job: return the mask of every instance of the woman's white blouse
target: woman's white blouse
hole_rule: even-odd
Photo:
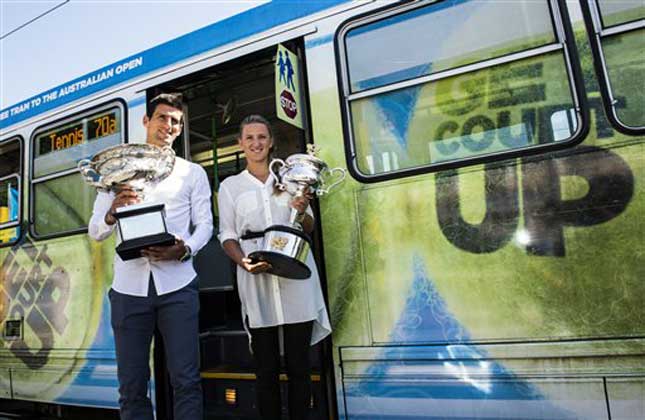
[[[238,266],[237,271],[238,290],[241,302],[243,319],[248,319],[248,325],[252,328],[266,327],[314,320],[311,344],[315,344],[331,332],[331,328],[321,289],[317,268],[311,251],[307,258],[306,264],[311,269],[312,275],[307,280],[294,280],[267,274],[252,274]],[[244,240],[239,239],[247,231],[259,232],[274,224],[287,224],[291,211],[288,204],[291,196],[286,193],[274,194],[273,180],[270,176],[264,184],[245,170],[239,174],[228,178],[221,184],[218,197],[219,217],[219,239],[222,244],[227,240],[235,240],[239,242],[243,252],[247,255],[263,247],[263,238]],[[306,211],[313,217],[310,207]]]

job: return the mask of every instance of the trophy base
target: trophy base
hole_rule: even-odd
[[[120,258],[125,261],[142,257],[141,250],[151,246],[169,246],[175,244],[175,237],[166,232],[164,233],[156,234],[123,241],[116,247],[116,251]]]
[[[308,279],[311,275],[311,270],[307,265],[295,258],[277,252],[267,251],[256,251],[248,255],[253,262],[265,261],[271,264],[272,269],[268,270],[267,273],[290,279],[301,280]]]

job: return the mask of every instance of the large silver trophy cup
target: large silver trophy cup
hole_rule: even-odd
[[[253,252],[248,256],[254,261],[265,261],[270,263],[272,268],[267,272],[283,277],[293,279],[306,279],[310,277],[311,271],[305,262],[310,251],[311,245],[311,240],[296,220],[297,216],[297,209],[292,209],[288,225],[273,225],[264,230],[264,244],[261,250]],[[340,168],[329,169],[326,163],[314,155],[315,151],[311,147],[308,154],[295,154],[290,156],[284,161],[280,159],[273,159],[269,166],[269,172],[274,179],[278,188],[294,197],[312,194],[319,196],[329,193],[331,189],[344,180],[346,174],[344,169]]]
[[[95,187],[100,191],[117,193],[126,186],[138,193],[141,203],[118,208],[114,215],[117,220],[121,242],[115,250],[124,261],[141,257],[141,250],[151,246],[163,246],[175,244],[175,237],[168,233],[165,221],[164,204],[156,203],[143,203],[148,192],[171,173],[175,162],[175,154],[171,147],[163,148],[146,144],[125,144],[104,149],[89,159],[78,161],[78,168],[86,183]]]

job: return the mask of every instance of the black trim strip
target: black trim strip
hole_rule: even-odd
[[[252,231],[248,230],[239,238],[242,240],[246,240],[259,238],[264,236],[264,231]]]
[[[149,206],[144,206],[132,209],[127,209],[127,207],[123,207],[121,211],[118,210],[112,215],[117,219],[134,216],[151,212],[155,212],[162,211],[166,206],[162,203],[160,204],[153,204]]]
[[[582,142],[590,129],[590,120],[582,72],[578,58],[578,54],[565,0],[547,0],[551,17],[554,24],[556,17],[552,9],[553,5],[557,4],[565,37],[564,42],[563,56],[569,77],[573,82],[571,92],[578,118],[577,132],[572,135],[570,139],[564,142],[556,142],[507,151],[483,155],[452,161],[433,164],[375,175],[368,176],[359,172],[356,165],[356,153],[351,134],[351,113],[346,100],[343,71],[348,58],[340,53],[347,53],[343,46],[344,39],[341,38],[352,23],[382,12],[393,6],[389,5],[348,19],[340,24],[334,35],[334,41],[338,87],[345,152],[346,165],[353,178],[362,183],[371,183],[435,172],[502,160],[534,155],[567,148],[574,146]],[[441,2],[414,4],[410,5],[406,3],[402,6],[398,3],[395,7],[400,8],[400,14],[418,7],[430,7]],[[559,36],[556,24],[553,28],[557,39]]]

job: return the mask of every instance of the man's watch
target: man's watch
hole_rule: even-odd
[[[181,262],[183,262],[187,261],[191,258],[192,254],[192,250],[191,249],[188,245],[184,245],[185,252],[184,253],[182,256],[180,256],[178,260]]]

